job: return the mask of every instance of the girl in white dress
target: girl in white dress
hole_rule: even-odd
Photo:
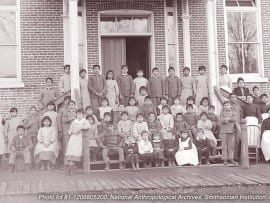
[[[189,131],[183,131],[180,138],[179,139],[179,148],[175,155],[175,158],[178,165],[180,166],[189,164],[194,166],[198,165],[198,154],[196,146],[193,144]]]
[[[45,170],[46,166],[47,170],[51,170],[52,166],[55,162],[57,157],[58,157],[58,145],[56,132],[54,127],[52,127],[52,121],[50,117],[46,116],[42,119],[41,123],[42,127],[39,129],[37,137],[37,144],[34,151],[34,155],[36,162],[41,164],[40,170]]]
[[[101,105],[102,106],[98,107],[98,111],[97,114],[100,121],[102,121],[104,118],[104,114],[107,113],[107,112],[111,114],[113,118],[113,109],[110,105],[109,107],[109,100],[107,98],[103,98],[101,101]]]
[[[80,161],[82,156],[83,151],[82,144],[82,137],[83,135],[82,130],[85,129],[85,131],[88,127],[89,126],[86,119],[84,117],[83,111],[84,110],[80,109],[76,111],[76,118],[72,123],[70,127],[69,132],[70,137],[66,150],[65,159],[67,162],[68,166],[67,171],[69,175],[72,175],[73,173],[75,163]]]
[[[146,87],[148,83],[148,80],[144,77],[144,73],[143,70],[140,69],[136,71],[137,75],[138,76],[134,79],[135,89],[135,97],[137,101],[138,99],[139,94],[140,96],[140,89],[142,86]]]
[[[109,106],[112,107],[113,111],[117,111],[118,110],[119,98],[119,89],[117,81],[114,78],[114,72],[112,70],[108,70],[106,74],[106,97],[108,98],[109,102]]]
[[[88,79],[86,77],[87,71],[85,69],[81,69],[83,70],[80,70],[79,75],[80,73],[80,87],[81,97],[81,101],[83,109],[84,109],[88,106],[90,106],[90,95],[88,89]]]

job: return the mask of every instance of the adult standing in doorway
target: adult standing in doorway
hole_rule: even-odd
[[[100,73],[100,65],[93,65],[93,75],[90,76],[88,82],[88,90],[90,94],[91,103],[92,109],[93,107],[94,112],[96,112],[98,107],[99,107],[102,98],[105,97],[106,89],[106,82],[104,78]]]

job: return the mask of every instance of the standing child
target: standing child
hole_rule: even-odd
[[[232,84],[230,76],[227,74],[228,68],[227,66],[223,64],[222,66],[221,64],[220,70],[219,85],[224,87],[224,86],[229,88],[232,89]]]
[[[181,82],[182,86],[181,95],[180,99],[182,104],[184,105],[189,97],[193,97],[196,93],[196,84],[195,79],[191,76],[190,75],[190,68],[188,67],[184,67],[183,72],[183,77],[181,78]]]
[[[41,90],[41,91],[38,98],[39,107],[42,108],[42,107],[47,105],[48,103],[49,102],[56,99],[57,95],[57,93],[55,89],[53,87],[53,79],[51,78],[46,78],[45,81],[45,88]]]
[[[63,158],[65,157],[66,149],[69,139],[70,138],[69,131],[71,124],[76,118],[76,105],[75,101],[71,100],[69,103],[69,108],[63,112],[62,119],[62,126],[63,130],[62,137],[62,146]],[[66,163],[65,164],[66,166]]]
[[[173,100],[173,105],[171,105],[170,109],[173,116],[175,119],[176,114],[181,113],[183,113],[181,114],[185,113],[185,109],[184,108],[181,104],[179,97],[175,97]]]
[[[195,137],[196,133],[197,125],[198,117],[197,113],[195,113],[193,109],[193,105],[192,104],[188,104],[186,107],[186,113],[184,115],[184,119],[189,125],[192,132],[193,137]]]
[[[46,116],[42,119],[41,123],[41,127],[39,130],[37,138],[37,144],[35,148],[34,154],[36,162],[41,164],[40,170],[45,170],[45,166],[48,170],[52,170],[52,166],[55,162],[58,155],[58,145],[56,131],[54,127],[52,127],[52,121],[50,117]]]
[[[156,114],[152,112],[150,114],[149,112],[147,123],[151,138],[152,141],[154,135],[156,134],[160,134],[160,132],[162,128],[159,120],[157,120]]]
[[[94,117],[90,115],[86,116],[86,118],[87,121],[84,127],[82,140],[83,146],[82,144],[83,152],[83,163],[84,173],[89,174],[90,172],[90,161],[96,161],[97,157],[99,153],[99,148],[97,142],[98,133],[97,126],[95,123]]]
[[[198,165],[198,154],[196,146],[193,144],[192,139],[190,135],[189,131],[183,131],[180,138],[179,139],[179,146],[178,150],[175,155],[175,158],[178,165],[180,166],[189,164],[194,166]]]
[[[149,113],[153,113],[152,112],[156,114],[157,115],[156,105],[155,107],[154,104],[153,104],[150,96],[147,96],[146,98],[145,96],[144,105],[141,107],[140,112],[143,114],[144,118],[148,118]]]
[[[71,90],[71,86],[70,82],[71,84],[70,75],[70,65],[65,65],[64,68],[64,74],[65,75],[61,76],[59,85],[60,93],[64,94],[65,93]]]
[[[148,131],[142,131],[141,134],[141,138],[142,138],[138,143],[138,151],[140,156],[143,161],[143,166],[148,168],[152,166],[153,156],[153,149],[152,144],[149,140],[149,135]]]
[[[107,97],[109,102],[109,106],[112,107],[113,111],[117,111],[118,110],[119,98],[119,88],[117,82],[114,78],[114,72],[112,70],[108,70],[106,74],[106,89],[107,89],[106,93],[106,97]]]
[[[135,91],[135,97],[137,101],[138,99],[139,94],[140,96],[140,92],[139,92],[141,87],[146,87],[148,83],[148,80],[144,77],[144,73],[142,69],[138,69],[136,72],[137,77],[134,79]]]
[[[81,69],[79,73],[80,75],[80,87],[81,103],[84,110],[87,106],[90,106],[90,95],[88,89],[88,79],[86,78],[87,72],[85,69]]]
[[[139,113],[139,109],[136,105],[136,99],[134,97],[130,97],[128,102],[128,106],[124,109],[128,112],[129,119],[132,121],[136,121],[137,114]]]
[[[178,144],[178,139],[176,139],[176,136],[172,133],[168,134],[166,134],[162,141],[163,141],[164,153],[165,158],[167,158],[169,167],[173,166],[174,168],[175,164],[175,155],[178,149],[179,143]]]
[[[87,106],[85,109],[85,112],[86,116],[89,115],[93,116],[95,123],[98,124],[99,123],[97,118],[95,114],[94,115],[94,110],[91,106]]]
[[[139,95],[137,96],[137,100],[139,108],[141,108],[144,104],[144,103],[146,96],[148,96],[147,90],[145,86],[141,86],[143,87],[140,87],[139,91]]]
[[[196,102],[195,102],[197,106],[199,106],[202,99],[202,98],[207,97],[208,97],[209,93],[208,80],[208,78],[206,74],[206,68],[205,66],[201,66],[198,68],[199,74],[195,79],[196,83]]]
[[[152,141],[153,153],[153,157],[155,165],[155,167],[160,167],[158,166],[164,167],[164,153],[163,144],[162,140],[161,135],[160,133],[157,133],[153,135]]]
[[[56,111],[56,107],[54,102],[49,102],[47,105],[47,113],[46,111],[43,115],[43,117],[48,116],[49,116],[52,121],[52,125],[51,126],[55,128],[55,129],[58,136],[58,123],[59,125],[58,115]]]
[[[86,121],[87,122],[84,118],[83,110],[82,109],[78,109],[76,112],[76,118],[72,123],[70,127],[69,132],[70,138],[66,149],[65,158],[67,162],[68,166],[67,171],[68,175],[73,175],[73,172],[75,163],[80,161],[82,156],[83,151],[82,144],[82,131],[86,125]]]
[[[173,103],[173,99],[176,97],[180,97],[181,93],[182,86],[179,77],[175,76],[175,71],[174,67],[169,67],[168,71],[170,75],[165,78],[165,96],[166,96],[168,100],[168,104],[171,105]]]
[[[185,111],[187,109],[187,105],[189,105],[189,104],[193,106],[193,112],[197,114],[198,116],[199,112],[198,107],[196,106],[194,97],[191,96],[187,98],[186,104],[184,108],[185,108]]]
[[[32,143],[30,137],[25,134],[25,130],[24,126],[20,125],[17,128],[17,134],[12,140],[10,145],[9,146],[11,153],[9,158],[10,172],[14,172],[13,171],[15,167],[15,162],[17,157],[21,156],[23,157],[25,166],[27,171],[29,171],[31,162],[31,153]]]
[[[106,98],[102,98],[101,102],[101,106],[97,108],[99,109],[98,110],[97,112],[98,118],[100,121],[104,119],[104,114],[107,112],[111,114],[113,118],[113,109],[110,105],[109,107],[109,100]]]
[[[127,141],[128,136],[131,136],[132,135],[133,127],[133,123],[132,121],[128,119],[128,113],[125,111],[121,113],[121,119],[118,123],[118,128],[117,128],[119,133],[120,133],[121,136],[125,138],[125,141]]]
[[[204,130],[202,129],[198,129],[197,131],[197,135],[195,140],[195,144],[197,148],[199,161],[199,164],[202,164],[202,160],[204,157],[205,162],[207,165],[211,163],[209,161],[209,157],[211,150],[211,142],[204,134]]]
[[[212,131],[217,139],[220,137],[220,127],[219,118],[215,113],[215,106],[213,105],[209,105],[208,112],[208,117],[211,122],[212,122]]]
[[[164,97],[164,89],[165,89],[163,80],[159,73],[159,69],[156,67],[155,66],[152,70],[152,76],[149,80],[147,87],[149,96],[150,96],[155,106],[158,106],[160,102],[160,99],[163,95]]]
[[[30,138],[33,145],[35,146],[37,142],[37,137],[38,131],[40,127],[40,120],[37,114],[37,108],[35,106],[31,106],[29,110],[29,115],[24,119],[23,124],[27,132],[28,137]]]
[[[17,134],[17,127],[23,123],[21,118],[18,115],[18,109],[14,107],[10,109],[10,116],[8,120],[6,121],[5,128],[5,139],[8,140],[8,153],[10,153],[11,152],[9,148],[10,145],[13,139]]]
[[[208,113],[208,109],[210,104],[209,102],[209,98],[208,97],[204,97],[204,99],[203,97],[200,103],[200,107],[199,105],[198,111],[199,115],[203,112],[204,112]]]
[[[166,136],[166,134],[171,134],[173,129],[174,124],[174,120],[172,115],[169,112],[169,106],[166,105],[162,107],[162,112],[158,118],[158,120],[159,120],[162,127],[161,133],[162,131],[162,136]]]
[[[144,119],[143,114],[139,113],[136,118],[137,119],[133,126],[133,134],[136,139],[136,141],[140,141],[141,139],[141,135],[143,131],[147,131],[147,132],[149,131],[148,127],[147,122],[144,121]]]
[[[222,142],[222,158],[224,162],[224,165],[227,165],[228,162],[233,164],[237,164],[236,163],[234,160],[235,137],[235,126],[237,121],[237,117],[236,112],[232,111],[231,108],[230,103],[229,101],[225,101],[223,104],[223,110],[220,115],[221,128],[220,129],[220,134]]]
[[[123,64],[121,68],[122,74],[118,76],[117,81],[119,88],[119,98],[122,104],[123,103],[126,107],[128,104],[128,102],[130,97],[134,97],[134,83],[132,78],[131,75],[128,74],[128,66]]]
[[[139,169],[139,158],[138,149],[138,145],[135,141],[133,135],[132,137],[131,135],[127,137],[127,140],[125,144],[124,145],[124,151],[126,159],[126,162],[131,163],[133,171],[138,171]]]
[[[208,119],[208,114],[206,112],[202,112],[200,115],[200,118],[197,124],[197,128],[199,129],[200,128],[204,130],[204,134],[211,142],[211,147],[214,148],[216,147],[217,143],[217,141],[211,129],[212,129],[212,124],[211,120]]]
[[[98,65],[93,65],[93,72],[94,74],[89,77],[88,82],[88,89],[90,96],[91,100],[91,105],[95,114],[97,111],[97,109],[101,103],[101,99],[105,96],[106,88],[106,84],[105,80],[100,73],[100,66]]]
[[[255,86],[253,88],[253,94],[254,98],[253,103],[258,104],[256,105],[260,105],[262,102],[261,98],[260,91],[259,87]]]
[[[167,102],[167,101],[166,97],[161,97],[160,99],[160,103],[157,107],[157,112],[159,116],[162,112],[162,107],[166,105],[168,105]]]

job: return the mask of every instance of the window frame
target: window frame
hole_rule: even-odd
[[[24,87],[24,83],[22,82],[21,75],[21,37],[20,20],[20,1],[22,0],[17,0],[16,2],[16,6],[0,6],[0,11],[14,11],[16,16],[16,43],[13,45],[9,45],[12,46],[16,46],[16,78],[0,78],[0,88],[20,88]]]
[[[225,37],[226,58],[226,63],[229,68],[229,47],[228,26],[228,20],[227,13],[230,12],[253,12],[256,14],[256,18],[257,38],[258,38],[256,43],[254,44],[258,44],[258,73],[247,73],[229,74],[233,82],[236,82],[238,77],[243,77],[246,82],[268,82],[268,78],[264,78],[264,66],[263,45],[262,34],[261,15],[260,0],[256,0],[255,5],[254,7],[236,6],[226,6],[226,0],[224,0],[224,17]],[[241,43],[239,44],[243,44],[245,43]]]

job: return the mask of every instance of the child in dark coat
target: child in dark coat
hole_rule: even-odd
[[[173,133],[167,133],[163,139],[162,142],[163,142],[164,154],[165,158],[169,159],[168,160],[168,165],[169,167],[173,166],[174,168],[175,164],[175,155],[178,149],[178,144],[179,146],[178,140]]]
[[[155,167],[159,167],[159,166],[163,167],[164,165],[164,153],[163,144],[162,140],[161,135],[159,132],[158,134],[154,134],[153,137],[152,141],[153,151],[153,156],[155,164]]]
[[[199,164],[202,164],[202,160],[204,157],[206,165],[207,164],[210,164],[209,159],[209,155],[211,151],[211,142],[204,134],[204,130],[202,129],[198,129],[197,131],[197,135],[195,140],[195,144],[197,148],[198,154]]]

